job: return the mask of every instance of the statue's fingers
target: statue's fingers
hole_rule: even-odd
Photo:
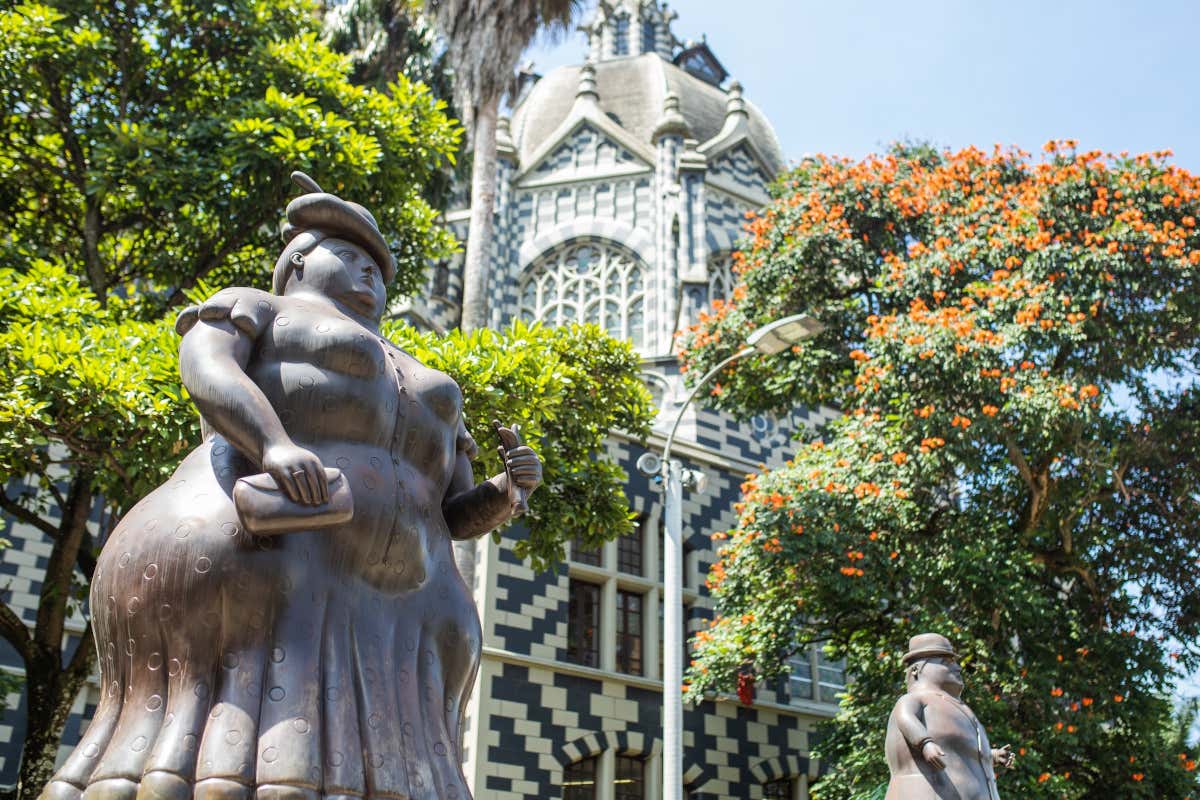
[[[313,498],[306,471],[301,465],[296,465],[291,472],[292,477],[294,480],[300,500],[304,504],[309,505],[313,505]]]
[[[503,446],[507,451],[520,445],[519,435],[517,433],[517,426],[515,425],[510,428],[501,425],[498,420],[493,420],[493,426]]]
[[[539,472],[536,468],[524,467],[512,469],[512,476],[519,481],[527,482],[540,480],[540,476]]]
[[[277,484],[292,502],[300,502],[301,497],[293,477],[285,471],[281,471],[274,475]]]
[[[313,463],[306,466],[306,474],[314,500],[316,504],[324,503],[328,501],[327,491],[328,487],[327,483],[324,479],[323,468],[318,464]]]
[[[511,466],[516,466],[536,465],[541,462],[533,452],[522,453],[518,453],[514,455],[512,451],[509,451],[506,461]]]

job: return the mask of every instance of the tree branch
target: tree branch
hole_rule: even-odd
[[[91,482],[92,474],[82,469],[72,479],[67,496],[67,502],[46,570],[40,594],[34,638],[40,646],[60,648],[67,611],[67,602],[74,570],[85,535],[92,504]]]
[[[11,499],[4,493],[0,493],[0,508],[19,520],[37,528],[51,538],[56,538],[58,534],[57,528],[34,513]]]
[[[32,641],[28,628],[8,603],[0,601],[0,635],[13,646],[28,667],[32,655]]]
[[[1005,430],[1004,440],[1009,456],[1010,460],[1015,466],[1031,492],[1036,492],[1036,487],[1033,475],[1028,463],[1016,442],[1014,437],[1011,431]]]

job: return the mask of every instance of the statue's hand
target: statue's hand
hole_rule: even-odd
[[[922,757],[936,770],[940,770],[944,769],[946,765],[944,760],[945,754],[941,747],[931,740],[924,743],[922,750]]]
[[[540,460],[534,451],[521,443],[518,426],[504,427],[494,420],[492,424],[501,442],[498,451],[504,463],[509,482],[509,488],[514,516],[524,514],[528,511],[527,500],[528,496],[542,481],[542,466]]]
[[[289,443],[268,446],[264,452],[262,466],[265,471],[272,475],[278,485],[293,501],[309,505],[317,505],[328,502],[328,485],[325,479],[324,467],[320,459],[312,452],[288,442]]]
[[[1006,745],[1000,748],[992,750],[992,760],[994,766],[1002,766],[1006,768],[1012,768],[1015,763],[1016,756],[1011,750],[1011,745]]]
[[[531,448],[525,445],[521,445],[503,452],[506,468],[511,479],[516,486],[529,492],[539,486],[542,481],[542,466],[539,458]]]

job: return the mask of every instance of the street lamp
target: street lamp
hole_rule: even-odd
[[[670,458],[675,436],[685,411],[703,387],[733,361],[754,353],[773,355],[821,332],[824,328],[814,317],[801,314],[783,318],[755,330],[747,338],[744,347],[709,370],[696,384],[679,410],[666,440],[660,464],[649,454],[639,459],[639,467],[661,475],[664,483],[664,546],[663,715],[663,800],[682,800],[682,654],[684,642],[682,626],[682,580],[681,511],[684,471],[680,463]]]

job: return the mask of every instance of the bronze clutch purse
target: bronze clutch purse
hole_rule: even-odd
[[[256,535],[269,535],[326,528],[348,522],[353,516],[353,500],[348,481],[342,472],[335,468],[325,468],[325,477],[328,483],[329,502],[316,505],[308,505],[292,501],[269,473],[261,473],[242,478],[236,482],[233,492],[234,505],[243,526],[249,532]]]

